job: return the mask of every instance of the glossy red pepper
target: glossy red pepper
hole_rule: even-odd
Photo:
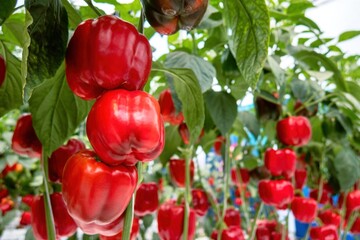
[[[290,149],[285,149],[275,150],[270,148],[266,150],[265,154],[265,158],[264,162],[265,166],[273,176],[283,176],[288,179],[289,178],[290,178],[294,175],[296,166],[296,155],[294,151]]]
[[[229,227],[234,226],[240,226],[241,224],[241,217],[239,211],[234,208],[228,208],[225,213],[224,220],[225,224]]]
[[[156,211],[159,205],[158,188],[157,184],[154,182],[150,182],[146,183],[142,183],[137,190],[135,200],[134,212],[136,216],[142,217],[148,214],[150,214]]]
[[[26,211],[22,213],[20,220],[20,225],[25,226],[30,225],[31,223],[31,213],[30,211]]]
[[[178,125],[182,123],[184,119],[182,112],[177,112],[173,101],[170,89],[166,89],[160,94],[158,102],[159,102],[162,117],[163,117],[164,122],[168,122],[173,125]]]
[[[54,193],[50,195],[50,198],[56,234],[56,238],[60,240],[60,237],[65,237],[70,236],[76,232],[77,226],[71,216],[69,215],[62,197],[61,193]],[[33,229],[33,233],[36,239],[48,239],[47,235],[46,220],[45,215],[44,196],[38,196],[34,198],[31,210],[31,224]]]
[[[286,145],[293,146],[301,146],[305,145],[310,141],[312,134],[312,130],[311,125],[309,121],[306,117],[300,116],[292,116],[294,117],[289,117],[278,121],[277,126],[277,136],[280,142],[281,142]]]
[[[34,195],[29,194],[24,196],[23,196],[21,201],[28,206],[31,207],[35,197]]]
[[[82,230],[86,233],[91,234],[88,230],[99,225],[99,227],[103,226],[107,232],[110,226],[116,225],[122,214],[126,208],[136,188],[138,178],[136,168],[132,166],[127,167],[122,165],[111,167],[99,161],[95,152],[88,150],[82,150],[69,158],[65,166],[63,174],[63,197],[69,213],[74,219]],[[99,233],[106,235],[101,232],[96,232]]]
[[[318,213],[318,214],[319,219],[323,222],[324,225],[335,225],[337,228],[340,227],[341,218],[340,214],[337,213],[329,209],[323,211]]]
[[[77,221],[76,222],[78,226],[83,232],[88,234],[90,235],[99,234],[103,236],[113,236],[117,234],[123,229],[124,223],[124,214],[123,214],[115,220],[109,223],[105,224],[98,224],[93,222],[89,223]]]
[[[271,240],[281,240],[283,239],[282,234],[281,232],[272,232],[271,235]],[[287,236],[285,236],[285,240],[289,240],[291,239]]]
[[[189,144],[190,142],[190,133],[186,124],[187,123],[181,123],[178,128],[178,131],[180,136],[184,143],[185,144]],[[205,133],[203,128],[197,140],[197,144],[200,141],[204,134],[205,134]]]
[[[159,33],[168,35],[176,33],[179,29],[183,29],[189,31],[197,26],[200,22],[207,8],[208,0],[186,0],[180,2],[176,0],[141,0],[144,7],[146,17],[151,26]]]
[[[276,231],[277,223],[275,220],[258,220],[257,222],[256,233],[255,231],[256,239],[259,240],[271,240],[271,237],[272,233]]]
[[[89,113],[86,127],[89,140],[95,151],[99,156],[102,161],[110,165],[116,165],[120,164],[135,165],[138,161],[145,162],[152,161],[160,155],[164,146],[164,124],[161,117],[159,105],[156,99],[146,92],[140,91],[128,91],[121,89],[105,92],[95,103]]]
[[[302,189],[304,186],[306,182],[307,178],[307,171],[304,169],[296,169],[295,172],[295,188],[298,189]]]
[[[8,197],[2,198],[0,204],[0,209],[3,216],[9,211],[13,209],[14,207],[14,203],[9,195]]]
[[[292,202],[291,205],[291,209],[294,215],[294,216],[298,221],[306,223],[310,223],[315,220],[315,219],[317,212],[317,203],[314,199],[301,197],[295,197]]]
[[[352,212],[357,210],[360,209],[360,190],[355,190],[353,191],[348,193],[347,197],[346,198],[346,208],[347,216],[349,216]]]
[[[5,60],[0,54],[0,87],[1,87],[5,79],[6,75],[6,65]]]
[[[357,218],[356,218],[350,230],[350,232],[356,235],[360,234],[360,217],[359,217]]]
[[[0,190],[0,201],[4,198],[8,196],[9,194],[9,193],[8,189],[4,188]]]
[[[67,143],[67,144],[60,147],[52,153],[52,154],[48,160],[49,173],[49,177],[50,181],[54,182],[58,182],[60,183],[62,182],[62,178],[63,170],[67,160],[74,154],[81,150],[85,149],[85,144],[81,141],[77,139],[70,139]]]
[[[221,153],[222,147],[226,140],[225,137],[221,136],[219,136],[215,139],[214,146],[214,150],[215,154],[219,155],[220,157]]]
[[[223,230],[221,234],[221,239],[224,240],[245,240],[245,238],[242,230],[241,227],[237,226],[232,226]],[[218,239],[218,233],[216,229],[211,235],[211,239],[216,240]]]
[[[133,25],[114,16],[102,16],[98,18],[86,20],[77,27],[69,43],[66,54],[66,79],[72,91],[78,96],[87,100],[96,98],[105,91],[120,88],[130,90],[141,90],[146,83],[151,69],[152,57],[151,47],[147,39],[137,31]]]
[[[250,180],[250,174],[248,170],[244,168],[240,168],[238,171],[238,173],[235,171],[237,171],[237,167],[236,169],[235,167],[231,169],[231,179],[233,184],[235,185],[239,185],[240,183],[240,182],[246,185]],[[238,178],[238,176],[241,177],[241,182]]]
[[[322,195],[321,195],[319,203],[322,204],[324,204],[329,203],[330,199],[330,194],[324,187],[322,190]],[[319,190],[320,189],[314,189],[310,191],[310,198],[311,198],[317,201],[318,200]]]
[[[9,172],[13,172],[13,171],[17,172],[21,172],[23,169],[23,168],[22,164],[18,163],[14,163],[13,165],[8,165],[8,163],[2,171],[1,174],[3,178],[5,178]]]
[[[208,201],[207,195],[205,191],[201,189],[192,189],[191,193],[192,195],[192,202],[193,208],[198,216],[204,216],[207,212],[210,206],[209,202]]]
[[[176,205],[174,200],[169,200],[160,206],[157,217],[158,227],[158,232],[161,240],[179,240],[183,239],[184,215],[184,205],[180,206]],[[188,239],[190,240],[194,239],[196,227],[196,215],[194,210],[190,208],[189,216],[188,235]]]
[[[270,205],[276,207],[282,207],[287,204],[291,203],[292,200],[294,196],[294,189],[291,183],[285,180],[261,180],[258,185],[258,189],[260,198],[265,204]]]
[[[140,228],[139,224],[139,220],[136,216],[135,218],[134,216],[132,226],[130,234],[130,240],[136,240],[137,236],[139,233]],[[100,235],[100,240],[122,240],[123,229],[121,229],[120,232],[113,236],[108,236]]]
[[[42,151],[42,147],[41,143],[36,134],[32,124],[32,116],[29,114],[23,114],[18,120],[15,127],[14,133],[12,139],[12,148],[15,153],[33,158],[40,158]]]
[[[332,225],[326,225],[324,226],[312,227],[310,230],[310,234],[311,240],[338,240],[338,232],[336,226]]]
[[[170,159],[169,162],[169,172],[171,179],[175,185],[176,184],[179,187],[185,187],[185,160],[183,159]],[[192,160],[190,163],[190,179],[192,183],[194,176],[194,170],[195,168],[194,163]]]

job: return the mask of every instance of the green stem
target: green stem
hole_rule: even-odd
[[[341,215],[340,222],[340,226],[338,230],[338,234],[340,237],[341,231],[341,229],[343,225],[343,219],[345,219],[346,211],[346,201],[348,193],[348,192],[347,190],[344,194],[344,196],[341,209],[340,212],[340,217]]]
[[[225,146],[224,163],[225,167],[224,171],[224,175],[223,198],[223,208],[222,210],[221,219],[224,219],[227,207],[227,202],[229,189],[230,181],[231,161],[230,157],[229,159],[230,140],[230,135],[227,133],[225,137]],[[223,228],[223,224],[221,224],[220,227],[218,234],[218,240],[220,240]]]
[[[310,232],[311,226],[310,222],[308,225],[308,226],[304,240],[308,240]]]
[[[257,224],[256,223],[258,219],[261,214],[264,204],[263,202],[260,202],[260,204],[256,213],[255,218],[253,222],[251,227],[250,238],[248,239],[253,240],[255,239],[255,232]]]
[[[98,16],[102,16],[101,12],[93,5],[92,0],[84,0],[87,4]]]
[[[51,204],[49,187],[48,180],[48,160],[46,156],[45,158],[43,152],[41,157],[42,159],[42,166],[43,182],[45,191],[44,198],[45,213],[46,221],[47,233],[48,239],[54,240],[56,239],[56,235],[54,221],[52,209]]]
[[[197,50],[196,39],[194,31],[196,30],[194,30],[190,32],[190,34],[192,38],[193,47],[192,52],[194,55],[197,55]]]
[[[126,210],[124,222],[123,234],[122,235],[122,240],[130,240],[131,235],[131,231],[134,215],[134,200],[136,195],[136,191],[135,190]],[[143,180],[142,167],[142,162],[138,162],[137,165],[138,178],[138,182],[137,185],[141,184],[142,180]]]
[[[141,9],[141,13],[138,26],[138,32],[143,34],[144,32],[144,26],[145,16],[144,11],[145,10]]]
[[[301,107],[298,108],[295,112],[295,114],[299,112],[305,108],[306,108],[319,103],[331,97],[336,96],[336,93],[332,93],[327,95],[326,95],[323,97],[316,100],[312,102],[310,102],[314,97],[309,98],[309,100],[303,103]]]
[[[190,164],[192,156],[193,148],[192,144],[189,147],[185,149],[184,153],[185,157],[185,190],[184,195],[185,201],[184,210],[184,224],[183,235],[183,239],[186,240],[188,239],[189,223],[189,216],[191,197],[191,191],[190,172]]]
[[[342,239],[344,239],[345,240],[347,235],[347,234],[351,228],[355,221],[359,215],[359,212],[352,212],[350,218],[343,234]]]

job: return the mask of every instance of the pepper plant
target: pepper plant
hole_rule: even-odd
[[[117,1],[111,0],[85,0],[82,5],[78,1],[60,0],[0,0],[0,205],[0,234],[6,234],[12,220],[27,228],[26,239],[57,239],[61,237],[72,239],[194,239],[200,237],[216,239],[289,239],[294,235],[303,239],[345,238],[348,233],[360,234],[360,200],[358,187],[360,176],[360,77],[359,56],[344,53],[337,43],[357,37],[360,31],[345,32],[335,38],[326,38],[317,24],[306,16],[306,10],[316,7],[311,0],[200,0],[196,1],[152,0]],[[288,230],[290,214],[308,229],[302,233]],[[279,210],[286,210],[285,221],[279,217]]]

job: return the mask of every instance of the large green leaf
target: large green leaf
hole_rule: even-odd
[[[72,29],[75,29],[82,21],[81,15],[79,13],[68,0],[61,0],[63,5],[66,10],[68,14],[69,24]]]
[[[308,70],[318,70],[322,65],[326,70],[334,72],[334,74],[331,79],[333,79],[333,80],[336,85],[338,90],[344,91],[348,92],[348,87],[340,71],[334,62],[333,62],[328,58],[324,55],[311,50],[304,49],[292,47],[290,47],[289,50],[290,54],[304,67]],[[318,64],[321,63],[321,66]]]
[[[64,59],[68,37],[68,19],[66,10],[58,1],[50,0],[26,0],[25,5],[27,10],[31,15],[33,22],[28,29],[31,38],[31,42],[29,47],[28,64],[28,70],[27,81],[25,87],[25,95],[26,101],[31,95],[32,90],[46,79],[53,77]]]
[[[159,158],[164,167],[166,164],[172,156],[174,154],[178,152],[178,147],[181,145],[182,141],[178,131],[178,128],[179,127],[170,125],[165,128],[165,144],[164,149]]]
[[[41,85],[35,88],[29,102],[30,106],[30,111],[33,117],[33,123],[36,133],[43,145],[44,154],[48,156],[73,134],[75,130],[87,115],[92,105],[92,102],[83,100],[74,95],[69,88],[65,78],[65,64],[63,63],[53,78],[48,79]]]
[[[157,71],[165,73],[167,76],[169,81],[174,87],[177,95],[181,102],[182,106],[182,111],[187,125],[190,133],[190,139],[191,143],[195,143],[202,130],[204,123],[204,102],[203,97],[200,86],[193,71],[189,69],[175,69],[153,68],[152,71]]]
[[[264,0],[254,0],[250,1],[244,0],[224,0],[224,14],[225,26],[226,26],[229,39],[229,47],[235,58],[241,75],[240,82],[246,82],[248,86],[255,86],[267,57],[268,45],[270,32],[269,27],[269,17],[267,8]]]
[[[336,179],[340,189],[342,191],[350,189],[360,177],[360,161],[359,157],[352,149],[347,147],[348,148],[342,148],[342,150],[336,155],[334,159],[329,161],[329,168],[332,178]]]
[[[21,62],[15,57],[5,48],[4,49],[5,51],[4,58],[6,62],[6,73],[5,80],[2,85],[0,89],[0,117],[9,111],[16,108],[20,107],[22,103],[22,91],[23,87],[21,75]],[[2,44],[0,41],[0,50]]]
[[[243,123],[244,127],[246,127],[256,138],[260,133],[260,125],[255,115],[253,113],[246,111],[242,112],[239,112],[238,115],[239,120]]]
[[[1,39],[7,42],[12,43],[19,46],[22,46],[24,39],[24,25],[25,17],[24,13],[17,13],[11,15],[2,26],[2,30],[4,34],[0,36]]]
[[[0,7],[1,5],[0,12],[0,27],[5,21],[12,13],[13,12],[16,5],[17,0],[0,0]]]
[[[237,108],[236,99],[230,94],[226,92],[215,92],[212,90],[208,90],[204,95],[205,103],[213,120],[213,121],[224,137],[231,128],[237,116]]]
[[[207,91],[211,87],[214,77],[215,79],[216,73],[215,68],[210,63],[199,57],[185,52],[179,51],[175,51],[177,52],[172,52],[168,54],[165,62],[165,66],[169,68],[187,68],[193,70],[198,80],[201,87],[202,92]]]

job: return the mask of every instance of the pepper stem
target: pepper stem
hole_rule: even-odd
[[[255,216],[255,218],[253,222],[251,227],[250,238],[248,239],[253,240],[255,239],[255,237],[256,223],[258,219],[261,214],[264,204],[262,201],[261,201]]]
[[[99,8],[97,8],[93,5],[92,0],[84,0],[87,4],[98,16],[102,16],[101,12],[97,9]]]
[[[193,145],[189,145],[184,151],[185,161],[185,189],[184,196],[185,200],[184,213],[184,222],[183,235],[183,239],[186,240],[188,239],[189,223],[190,205],[189,207],[191,200],[191,195],[190,190],[191,192],[190,172],[190,164],[192,156],[193,149]]]
[[[45,158],[43,153],[42,152],[41,158],[41,162],[43,178],[44,190],[45,188],[44,199],[45,213],[46,223],[47,233],[48,239],[56,239],[56,235],[54,221],[50,197],[50,193],[48,181],[48,160],[46,156]]]

